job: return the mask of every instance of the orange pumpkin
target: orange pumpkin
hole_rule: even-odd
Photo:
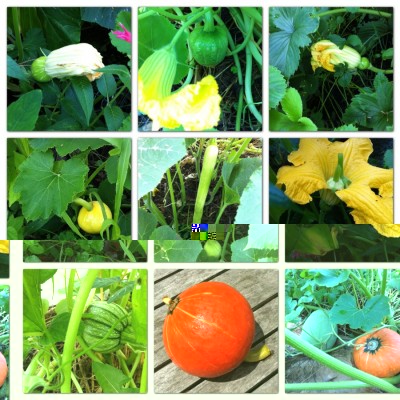
[[[375,332],[367,334],[359,338],[355,343],[353,354],[354,363],[357,368],[374,376],[382,378],[386,378],[394,376],[400,373],[400,335],[392,330],[387,328],[384,328]]]
[[[0,353],[0,387],[3,385],[7,377],[8,373],[7,361],[2,353]]]
[[[223,375],[237,367],[244,359],[251,347],[255,331],[255,322],[252,310],[247,300],[234,288],[224,283],[216,282],[203,282],[186,290],[173,300],[167,297],[163,299],[168,306],[168,313],[165,320],[163,330],[163,339],[166,352],[174,363],[184,371],[192,375],[205,378],[211,378]]]

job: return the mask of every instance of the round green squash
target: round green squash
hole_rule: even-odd
[[[328,313],[320,309],[319,310],[313,311],[308,317],[302,327],[301,337],[308,342],[313,345],[323,350],[327,350],[331,349],[334,345],[337,339],[336,335],[338,331],[337,325],[332,323]]]
[[[107,338],[94,346],[92,350],[104,353],[110,353],[120,349],[123,345],[121,338],[124,331],[129,326],[129,315],[125,309],[115,303],[108,303],[104,301],[99,301],[97,302],[93,302],[88,308],[84,317],[82,337],[88,346],[91,346],[107,335]]]
[[[222,27],[215,26],[213,32],[206,32],[203,27],[198,27],[193,30],[189,36],[189,44],[193,57],[198,64],[208,67],[214,67],[223,61],[226,56],[228,48],[228,39],[226,33]]]

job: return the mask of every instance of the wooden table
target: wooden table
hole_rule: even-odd
[[[155,270],[155,317],[155,324],[154,343],[155,379],[154,388],[156,393],[278,393],[278,270],[254,269],[249,268],[236,270],[196,269],[173,270],[161,269]],[[219,281],[229,284],[238,290],[247,298],[254,312],[256,323],[256,332],[253,344],[255,346],[266,343],[271,350],[271,356],[258,363],[243,363],[236,369],[221,377],[212,379],[204,379],[192,376],[182,371],[171,362],[164,349],[162,337],[163,324],[167,309],[161,299],[166,295],[173,297],[177,295],[187,288],[202,281]]]

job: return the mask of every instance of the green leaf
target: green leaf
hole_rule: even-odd
[[[34,90],[22,95],[19,99],[8,106],[7,111],[7,131],[33,131],[38,118],[42,100],[42,90]]]
[[[108,158],[106,162],[106,166],[105,170],[107,174],[108,181],[112,184],[113,184],[117,183],[118,179],[118,171],[119,155],[115,155],[117,156],[112,156]],[[131,168],[129,168],[124,184],[125,188],[129,190],[131,190]]]
[[[130,115],[124,119],[120,128],[119,131],[130,132],[132,130],[131,115]]]
[[[274,7],[270,9],[271,22],[279,30],[270,34],[269,41],[269,50],[270,64],[279,69],[286,77],[290,77],[298,69],[300,58],[300,48],[307,46],[312,42],[308,35],[316,31],[319,25],[319,19],[311,16],[315,13],[315,9],[310,7]]]
[[[132,9],[129,7],[82,7],[81,17],[83,21],[91,22],[92,23],[96,23],[105,28],[110,29],[115,29],[115,22],[118,16],[121,11],[129,11]],[[130,20],[129,22],[129,29],[130,27]]]
[[[27,32],[24,38],[23,43],[24,54],[27,59],[34,59],[42,55],[41,49],[45,49],[47,47],[47,43],[42,30],[40,28],[34,27]]]
[[[288,116],[276,110],[269,110],[270,130],[273,131],[278,131],[282,132],[291,131],[295,132],[304,131],[317,131],[318,129],[312,120],[306,117],[301,117],[298,121],[294,122],[290,120]]]
[[[139,199],[147,193],[155,188],[161,180],[166,170],[177,162],[188,153],[187,152],[184,138],[173,138],[169,139],[155,138],[142,138],[138,140],[138,174],[139,178],[138,189],[138,197]]]
[[[348,281],[349,277],[349,270],[329,269],[317,269],[315,270],[309,270],[309,274],[316,274],[314,278],[314,282],[320,286],[331,288],[335,287],[343,283]]]
[[[73,88],[84,113],[86,122],[86,126],[89,126],[90,119],[93,111],[93,103],[94,99],[93,88],[90,81],[86,77],[82,76],[75,77],[71,77],[72,85]]]
[[[24,81],[28,81],[29,80],[29,76],[24,67],[20,66],[16,61],[9,56],[7,54],[7,76],[20,80]]]
[[[281,105],[283,110],[291,121],[296,122],[302,117],[303,109],[302,101],[299,92],[294,88],[287,88],[286,93],[281,102]]]
[[[24,333],[31,333],[33,332],[42,333],[46,330],[46,326],[43,313],[43,307],[41,297],[41,290],[40,285],[55,274],[56,270],[35,270],[25,269],[23,272],[23,329]]]
[[[54,214],[60,216],[67,208],[77,194],[82,192],[85,188],[84,182],[89,169],[80,159],[76,158],[61,162],[61,166],[56,173],[54,170],[55,165],[52,151],[44,153],[34,152],[20,165],[20,173],[15,182],[14,190],[21,193],[21,197],[20,201],[22,205],[23,213],[27,221],[42,218],[46,219]]]
[[[387,48],[389,49],[382,50],[382,59],[385,60],[389,59],[393,59],[394,55],[394,49],[392,48]]]
[[[96,80],[96,84],[99,91],[103,96],[107,98],[111,98],[115,94],[117,89],[117,85],[114,76],[111,74],[103,74],[100,78]]]
[[[180,236],[169,226],[165,225],[166,226],[161,226],[157,228],[153,231],[148,239],[153,240],[182,240]]]
[[[101,72],[105,74],[110,74],[117,75],[128,90],[131,91],[131,75],[128,69],[125,65],[119,65],[114,64],[110,65],[106,65],[108,66],[95,70]]]
[[[269,249],[278,249],[278,225],[274,224],[252,224],[249,226],[248,237],[248,241],[244,251],[251,248],[264,250]]]
[[[126,393],[126,390],[124,388],[124,384],[128,382],[130,378],[123,374],[121,370],[114,367],[108,364],[97,362],[92,362],[92,367],[94,375],[101,388],[103,393],[116,393],[114,394],[122,393]]]
[[[262,224],[262,168],[260,167],[252,173],[248,182],[240,198],[240,203],[236,213],[234,224]]]
[[[138,212],[138,236],[140,240],[149,240],[150,236],[155,229],[157,225],[157,219],[150,213],[139,207]]]
[[[31,139],[29,143],[31,147],[35,150],[39,151],[44,152],[51,148],[55,148],[60,156],[65,156],[74,152],[77,150],[83,152],[89,149],[95,150],[106,145],[105,141],[101,139],[89,139],[81,138],[78,140],[74,139],[58,138],[54,138],[50,139]]]
[[[36,8],[39,17],[42,22],[49,48],[52,50],[71,44],[75,44],[80,42],[81,22],[80,7],[40,7]]]
[[[304,227],[293,224],[288,224],[285,229],[286,245],[286,254],[295,251],[304,254],[324,255],[328,252],[340,247],[336,239],[337,231],[325,224],[321,224],[308,227]]]
[[[155,262],[182,262],[191,263],[195,262],[202,249],[200,241],[196,240],[163,240],[161,241],[155,241],[155,252],[154,256]]]
[[[275,108],[280,102],[285,94],[287,84],[285,79],[279,70],[273,66],[269,65],[269,108]]]
[[[369,331],[382,322],[384,318],[390,314],[389,299],[385,296],[380,295],[374,296],[367,300],[363,308],[358,308],[355,297],[349,294],[342,294],[332,307],[330,314],[333,323],[342,324],[347,324],[353,329],[361,329],[365,331]]]
[[[277,262],[278,260],[277,256],[277,252],[273,253],[273,257],[268,257],[268,254],[270,254],[270,250],[263,250],[252,248],[247,248],[248,241],[248,237],[245,237],[232,242],[231,247],[232,255],[231,262],[252,262],[250,263],[258,262]]]
[[[155,51],[171,43],[171,42],[177,31],[174,25],[165,17],[158,15],[153,15],[145,18],[139,19],[138,28],[138,46],[139,68],[148,57]],[[179,39],[175,46],[175,50],[178,62],[174,83],[177,84],[187,75],[189,67],[187,62],[188,58],[187,39],[187,33],[185,32]]]
[[[346,39],[336,34],[331,34],[327,36],[327,39],[334,43],[335,44],[341,49],[342,49],[346,42]]]
[[[107,105],[104,110],[104,115],[108,130],[111,131],[116,131],[121,127],[123,119],[124,119],[124,114],[120,107]]]
[[[385,151],[384,158],[384,167],[387,168],[393,168],[394,166],[394,158],[393,149],[389,149]]]
[[[243,158],[245,159],[240,159],[238,163],[233,163],[225,162],[221,172],[225,186],[224,191],[224,202],[227,204],[233,204],[240,203],[240,198],[244,190],[248,184],[251,176],[262,164],[261,160],[258,158]],[[256,175],[254,179],[258,179]]]
[[[376,91],[371,93],[363,93],[353,96],[351,103],[347,108],[343,116],[343,122],[350,124],[357,124],[368,128],[372,128],[375,131],[384,131],[391,128],[393,125],[393,82],[389,82],[387,78],[382,73],[378,73],[374,80],[374,86]]]
[[[355,132],[359,129],[352,124],[347,124],[349,125],[343,125],[334,129],[334,131],[341,132]]]
[[[48,331],[51,337],[52,341],[46,340],[45,341],[46,344],[54,344],[58,342],[64,342],[66,333],[69,324],[71,313],[65,312],[55,316],[53,319],[52,319],[48,329]],[[48,338],[46,334],[46,339]]]
[[[132,51],[132,47],[131,43],[125,40],[118,38],[113,32],[109,32],[110,42],[116,47],[118,51],[131,57]],[[131,12],[123,11],[118,14],[114,31],[121,31],[124,29],[118,24],[120,23],[131,33]]]

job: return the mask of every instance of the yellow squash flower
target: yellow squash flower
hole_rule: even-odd
[[[311,64],[314,72],[319,66],[333,73],[336,65],[346,63],[349,69],[356,69],[361,64],[361,55],[354,49],[348,46],[345,46],[341,49],[334,43],[328,40],[322,40],[311,45],[311,53],[312,57]]]
[[[172,129],[182,126],[185,131],[203,131],[215,127],[218,123],[220,115],[220,105],[221,97],[218,92],[218,85],[213,76],[207,76],[197,83],[188,85],[173,93],[171,92],[177,66],[177,60],[173,50],[164,48],[154,52],[151,56],[147,58],[139,70],[138,77],[138,110],[153,120],[153,130],[158,131],[161,127]]]
[[[0,253],[10,254],[9,253],[9,240],[0,240]]]
[[[358,138],[352,138],[342,142],[338,141],[332,142],[323,138],[318,139],[304,138],[300,140],[299,149],[288,156],[288,160],[294,166],[285,166],[280,168],[277,175],[277,185],[280,189],[285,185],[285,193],[293,202],[304,205],[312,201],[311,194],[320,191],[321,198],[327,203],[331,205],[341,201],[345,202],[348,207],[352,209],[351,214],[356,224],[372,224],[382,235],[387,229],[381,224],[393,224],[393,169],[384,169],[368,164],[368,159],[373,150],[372,142],[368,139]]]

